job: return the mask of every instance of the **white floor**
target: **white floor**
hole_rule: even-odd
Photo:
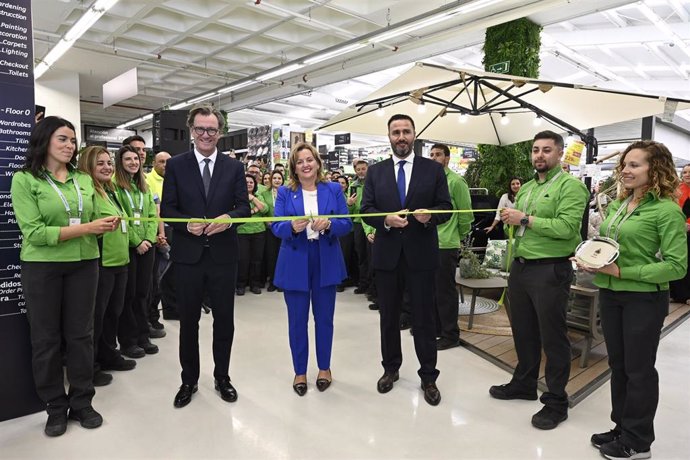
[[[379,349],[378,314],[367,309],[367,302],[349,289],[338,297],[332,369],[335,383],[323,394],[315,389],[316,365],[312,354],[309,373],[310,387],[307,396],[300,398],[291,389],[293,375],[287,339],[286,312],[281,294],[244,295],[236,301],[236,332],[230,373],[240,398],[232,405],[221,400],[213,388],[211,345],[211,315],[203,315],[201,323],[202,375],[191,405],[176,410],[171,403],[179,385],[179,367],[177,357],[177,322],[165,322],[168,337],[156,341],[162,352],[140,359],[135,371],[115,373],[113,384],[97,390],[94,406],[106,418],[103,427],[89,431],[70,421],[66,435],[51,439],[42,434],[46,416],[42,413],[0,423],[0,459],[28,458],[120,458],[345,459],[358,458],[505,459],[594,459],[602,457],[589,443],[591,433],[610,429],[608,383],[570,412],[570,418],[555,430],[546,433],[530,426],[530,416],[542,406],[537,402],[492,400],[487,393],[490,385],[508,382],[508,374],[462,347],[439,353],[441,404],[434,408],[424,402],[416,373],[417,365],[411,336],[405,331],[402,336],[405,361],[401,370],[401,379],[390,393],[380,396],[374,387],[381,373]],[[657,442],[652,447],[654,459],[690,459],[688,420],[690,413],[690,322],[686,322],[662,341],[658,361],[661,380],[661,400],[656,419]]]

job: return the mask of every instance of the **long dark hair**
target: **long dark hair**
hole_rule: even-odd
[[[41,177],[51,139],[53,134],[62,127],[66,127],[74,131],[76,137],[76,131],[73,124],[67,120],[57,116],[48,116],[42,120],[35,126],[30,135],[25,164],[21,170],[29,172],[36,177]],[[75,169],[75,159],[77,155],[77,149],[75,144],[74,154],[70,162],[67,166],[70,170]]]
[[[247,173],[245,176],[246,179],[251,179],[253,183],[254,184],[250,193],[254,195],[257,192],[258,186],[256,179],[253,175]]]
[[[137,154],[137,159],[139,160],[138,152],[130,145],[123,145],[117,152],[115,156],[115,183],[121,188],[130,191],[132,190],[130,184],[132,179],[141,193],[146,193],[148,190],[147,184],[144,177],[143,170],[143,165],[140,164],[139,170],[131,178],[129,173],[124,169],[122,161],[125,153],[129,152]]]
[[[518,177],[514,176],[513,178],[512,176],[508,183],[508,197],[511,203],[514,203],[516,194],[512,191],[512,183],[514,180],[518,180],[522,186],[522,179]]]

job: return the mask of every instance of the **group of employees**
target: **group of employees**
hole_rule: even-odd
[[[453,279],[460,241],[469,233],[472,217],[467,183],[448,169],[448,147],[435,144],[430,160],[414,154],[415,126],[412,118],[401,113],[390,118],[387,125],[392,157],[363,169],[360,187],[353,196],[345,181],[329,182],[317,151],[306,142],[292,146],[287,172],[275,171],[263,183],[260,171],[245,171],[241,162],[220,153],[216,146],[223,130],[224,117],[210,106],[192,108],[187,119],[195,149],[168,159],[161,191],[152,193],[143,177],[138,151],[129,145],[118,150],[114,165],[107,151],[97,146],[84,149],[76,164],[76,132],[71,123],[58,117],[46,117],[32,131],[25,167],[13,176],[12,201],[22,234],[21,273],[30,327],[36,388],[49,413],[45,431],[50,437],[64,434],[69,417],[88,429],[102,425],[102,416],[92,408],[95,372],[124,365],[122,353],[130,347],[151,348],[145,292],[150,289],[154,242],[165,238],[155,217],[173,218],[171,254],[180,327],[179,346],[182,382],[173,402],[180,409],[191,402],[199,381],[199,322],[202,302],[209,302],[213,316],[214,385],[223,401],[234,402],[239,398],[228,371],[233,340],[235,296],[258,286],[260,267],[254,265],[259,245],[275,253],[275,268],[269,267],[270,286],[283,292],[288,314],[288,335],[294,371],[293,390],[301,397],[307,393],[309,307],[314,315],[318,391],[325,391],[333,382],[331,367],[336,292],[348,275],[340,244],[354,229],[348,210],[365,214],[354,227],[369,243],[370,266],[360,267],[360,275],[376,287],[383,373],[376,385],[380,394],[393,390],[402,361],[400,319],[404,304],[408,305],[422,394],[429,405],[439,405],[437,354],[440,340],[457,341],[457,292]],[[655,361],[662,325],[669,308],[669,282],[687,275],[687,226],[676,196],[680,183],[668,148],[655,141],[638,141],[623,151],[615,172],[621,189],[601,226],[600,233],[619,242],[620,255],[615,262],[593,271],[600,291],[601,320],[611,367],[612,420],[615,428],[592,436],[591,442],[608,458],[650,458],[659,388]],[[536,175],[528,183],[514,179],[490,231],[500,222],[514,227],[514,258],[508,279],[511,325],[519,362],[509,383],[490,387],[492,398],[536,400],[542,348],[546,357],[545,377],[548,390],[541,395],[542,408],[532,418],[532,426],[548,431],[568,418],[567,385],[571,358],[565,317],[573,272],[572,263],[589,194],[583,183],[562,169],[563,137],[547,130],[534,137],[531,156]],[[233,222],[250,216],[294,217],[273,222]],[[69,389],[63,389],[63,355]],[[188,221],[194,218],[217,219],[210,222]]]

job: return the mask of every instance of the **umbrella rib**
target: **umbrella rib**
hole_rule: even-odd
[[[439,118],[444,111],[441,111],[435,115],[422,129],[419,133],[418,136],[424,133],[427,128],[438,118]],[[462,91],[460,91],[449,101],[446,103],[446,107],[450,106],[451,105],[455,106],[454,102],[462,93]],[[429,96],[444,102],[446,102],[441,99],[436,97],[437,96]]]
[[[503,145],[495,122],[491,114],[488,114],[496,136],[496,138],[498,141],[498,145]],[[476,86],[478,87],[483,99],[486,105],[486,96],[484,93],[484,89],[480,83],[479,81]]]

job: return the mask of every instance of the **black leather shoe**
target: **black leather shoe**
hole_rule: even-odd
[[[181,408],[187,405],[191,402],[193,393],[197,392],[198,388],[196,384],[192,385],[188,384],[182,384],[180,388],[174,399],[174,407]]]
[[[97,387],[105,386],[111,383],[113,379],[113,375],[100,371],[93,374],[93,384],[96,388]]]
[[[276,291],[276,287],[275,285],[271,283],[271,285],[270,283],[267,289],[268,292],[272,292]]]
[[[49,415],[46,423],[44,431],[47,436],[51,437],[55,437],[60,436],[65,433],[67,428],[68,420],[67,411],[59,413]]]
[[[338,285],[337,284],[336,291],[337,292],[344,292],[345,288],[346,287],[342,284]]]
[[[399,371],[390,372],[386,371],[381,378],[377,381],[377,389],[379,393],[386,393],[390,391],[394,386],[394,382],[398,381],[399,377]]]
[[[328,389],[332,382],[332,376],[330,370],[328,371],[329,377],[330,378],[317,378],[316,383],[317,389],[321,392],[326,391],[324,390]]]
[[[134,360],[121,358],[109,363],[101,363],[101,370],[106,371],[126,371],[134,369],[136,366],[136,361]]]
[[[239,296],[243,296],[245,293],[245,288],[238,288],[240,287],[236,288],[236,295]]]
[[[165,330],[161,329],[157,329],[151,326],[149,329],[149,338],[152,339],[156,339],[165,337],[167,334]]]
[[[148,342],[140,345],[138,346],[144,350],[145,354],[155,354],[159,352],[159,349],[157,345],[150,343],[152,342]]]
[[[370,303],[368,307],[371,310],[379,310],[379,308],[377,304],[375,303]]]
[[[400,322],[400,330],[406,330],[411,328],[412,326],[411,321],[407,319],[401,319]]]
[[[368,288],[369,287],[358,287],[354,289],[354,294],[364,294],[367,292]]]
[[[253,287],[249,290],[254,294],[258,294],[257,295],[262,293],[261,289],[258,287]]]
[[[568,418],[567,409],[562,410],[551,408],[553,407],[545,406],[533,416],[531,422],[534,427],[544,430],[550,430],[555,428],[562,422]]]
[[[434,382],[428,383],[422,383],[421,387],[424,392],[424,398],[427,403],[433,406],[437,406],[441,400],[441,395],[439,390]]]
[[[526,391],[516,388],[512,383],[501,385],[497,385],[490,387],[489,394],[496,399],[509,400],[519,399],[528,400],[537,400],[538,398],[536,390],[532,391]]]
[[[126,356],[130,358],[140,358],[144,357],[146,353],[145,352],[141,347],[134,345],[132,345],[121,350],[122,355]]]
[[[238,394],[236,390],[231,383],[229,378],[223,378],[225,379],[215,380],[215,389],[219,392],[221,397],[224,401],[231,402],[235,402],[238,398]]]
[[[459,347],[460,345],[460,341],[458,340],[453,341],[453,340],[443,337],[436,341],[436,346],[437,350],[444,350],[452,348]]]
[[[82,427],[90,429],[99,427],[103,424],[103,419],[101,415],[90,406],[86,407],[78,410],[70,409],[69,418],[74,420],[79,421]]]
[[[297,383],[293,383],[293,389],[300,397],[304,396],[307,392],[307,384],[304,382],[301,382]]]

